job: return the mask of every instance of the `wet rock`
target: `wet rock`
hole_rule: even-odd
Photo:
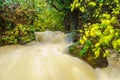
[[[103,57],[102,52],[99,57],[95,59],[94,56],[94,54],[89,52],[86,52],[88,53],[82,56],[79,55],[81,54],[79,54],[82,47],[78,41],[77,43],[73,44],[70,46],[69,47],[69,53],[74,56],[82,59],[88,63],[94,68],[99,67],[101,68],[106,67],[108,66],[108,62],[106,57]]]

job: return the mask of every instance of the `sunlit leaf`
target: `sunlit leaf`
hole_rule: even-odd
[[[82,50],[81,49],[79,53],[80,55],[81,56],[82,56],[87,52],[89,47],[86,45],[85,45]]]
[[[96,5],[96,3],[91,1],[88,3],[88,7],[89,6],[95,7]]]
[[[80,43],[83,45],[85,42],[83,39],[80,39]]]
[[[105,53],[103,53],[103,57],[107,57],[109,54],[109,50],[105,50]]]
[[[95,46],[96,48],[100,46],[100,42],[99,42],[95,44]]]
[[[95,58],[98,58],[100,54],[100,49],[98,49],[93,53],[95,54]]]

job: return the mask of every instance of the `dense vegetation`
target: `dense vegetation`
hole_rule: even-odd
[[[79,17],[81,30],[79,30],[80,34],[81,37],[79,41],[81,41],[80,42],[79,46],[80,44],[79,51],[76,53],[80,55],[78,56],[83,56],[83,58],[86,58],[86,61],[91,61],[89,60],[98,61],[100,57],[100,60],[101,60],[110,54],[111,53],[117,52],[118,54],[120,51],[120,1],[118,0],[74,0],[72,4],[71,5],[71,11],[78,10],[79,10]],[[94,67],[96,66],[94,62],[89,62],[92,63]],[[104,59],[103,62],[101,61],[100,62],[105,63]],[[91,56],[92,54],[92,57],[88,57]]]
[[[59,12],[50,5],[44,0],[19,0],[4,0],[0,1],[0,45],[15,44],[24,44],[29,42],[35,39],[35,37],[34,32],[37,31],[54,30],[59,30],[63,31],[63,26],[62,26],[64,14],[64,10],[63,12]]]
[[[72,6],[71,11],[75,10],[74,9],[74,8],[78,8],[82,15],[81,16],[85,20],[81,21],[84,23],[80,26],[84,29],[80,30],[82,38],[81,37],[80,42],[83,46],[84,45],[82,50],[80,54],[80,55],[84,55],[84,53],[88,51],[90,48],[91,52],[94,52],[96,59],[100,54],[100,52],[104,52],[103,56],[106,57],[104,56],[108,55],[109,49],[112,48],[119,51],[120,43],[119,45],[120,37],[120,19],[120,1],[118,0],[112,0],[106,1],[102,0],[92,1],[88,0],[82,1],[84,0],[77,1],[79,0],[74,0],[73,4],[70,5]]]

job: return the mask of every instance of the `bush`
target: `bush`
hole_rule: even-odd
[[[75,10],[73,9],[78,9],[80,13],[79,17],[82,29],[83,30],[79,30],[81,34],[80,42],[83,47],[82,47],[80,52],[78,53],[82,56],[89,53],[93,53],[95,58],[98,58],[102,53],[103,57],[106,57],[111,51],[111,50],[119,52],[120,50],[120,28],[120,1],[118,0],[93,0],[95,1],[89,0],[74,0],[72,4],[71,5],[71,11]]]
[[[44,1],[42,1],[42,3],[41,1],[39,5],[38,3],[37,9],[39,10],[37,14],[37,18],[35,19],[34,26],[36,26],[38,32],[39,30],[39,28],[43,30],[47,30],[45,29],[50,30],[58,30],[63,31],[63,25],[62,24],[64,16],[64,12],[59,12],[52,7],[52,6],[48,4]]]
[[[35,11],[32,9],[28,9],[30,10],[26,9],[30,7],[28,5],[26,6],[22,6],[18,4],[6,5],[5,3],[5,5],[1,7],[0,20],[1,18],[0,27],[0,45],[15,44],[17,43],[22,44],[29,42],[32,40],[33,40],[34,36],[34,34],[33,36],[35,30],[33,30],[33,24],[35,16]]]
[[[0,2],[0,7],[1,11],[0,16],[0,45],[15,44],[24,44],[29,42],[35,39],[34,31],[45,31],[46,29],[49,30],[59,30],[63,31],[63,27],[62,24],[64,13],[62,12],[58,12],[49,5],[47,4],[45,0],[43,1],[38,1],[37,5],[35,5],[35,8],[29,4],[20,4],[16,2],[14,5],[14,3],[10,4],[6,4],[6,2]]]
[[[0,42],[1,45],[14,44],[18,43],[19,44],[24,44],[29,42],[35,39],[34,33],[35,29],[34,26],[26,25],[18,24],[14,29],[5,31],[6,32],[2,34],[1,43]]]

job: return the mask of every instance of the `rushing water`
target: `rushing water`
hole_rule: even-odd
[[[112,65],[109,65],[107,68],[101,69],[100,68],[94,69],[89,65],[83,61],[67,54],[67,46],[71,44],[70,40],[65,38],[67,35],[61,32],[57,31],[53,32],[49,31],[45,31],[47,32],[35,33],[37,37],[36,36],[36,41],[35,41],[23,46],[20,45],[6,46],[0,48],[0,80],[120,80],[120,75],[119,77],[120,72],[120,68]]]

